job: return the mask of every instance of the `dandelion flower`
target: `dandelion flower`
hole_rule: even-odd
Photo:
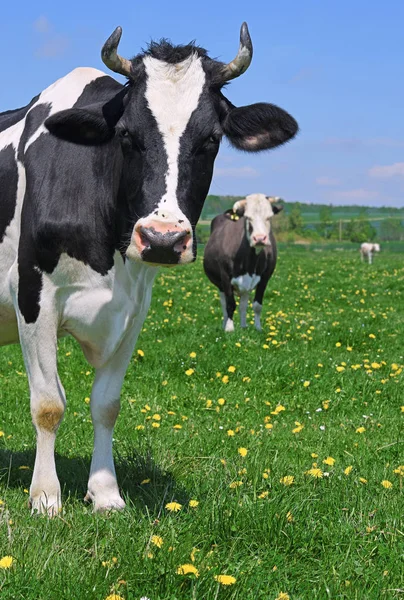
[[[196,353],[194,352],[192,352],[188,355],[192,358],[196,358]]]
[[[304,387],[306,388],[310,386],[310,381],[306,380],[305,382],[304,380],[303,387]]]
[[[228,375],[224,375],[222,378],[222,382],[225,384],[226,384],[229,382],[229,378]]]
[[[172,427],[177,430],[178,430],[182,429],[182,425],[180,424],[176,424]]]
[[[386,480],[383,480],[381,483],[382,486],[386,489],[390,489],[394,486],[393,485],[390,481]]]
[[[151,543],[155,545],[156,547],[160,548],[162,547],[164,542],[162,537],[155,535],[153,535],[151,539]]]
[[[238,448],[238,453],[241,455],[239,456],[245,457],[247,455],[248,451],[246,448],[240,447],[242,448]]]
[[[12,565],[14,560],[12,556],[4,556],[4,557],[0,559],[0,569],[7,569],[11,568]]]
[[[105,600],[124,600],[124,598],[123,597],[119,595],[114,593],[106,597]]]
[[[228,575],[218,575],[214,577],[217,582],[221,584],[226,586],[235,584],[236,582],[236,578],[232,576]]]
[[[362,427],[357,428],[355,432],[361,434],[365,432],[366,431],[365,427],[361,426]]]
[[[276,599],[274,600],[290,600],[290,596],[285,592],[280,592]]]
[[[228,372],[233,373],[236,371],[236,367],[232,365],[231,364],[228,368]]]
[[[224,398],[219,398],[218,401],[217,401],[220,406],[223,406],[225,403],[226,402]]]
[[[329,466],[333,466],[335,463],[335,459],[330,456],[323,460],[323,463]]]
[[[307,475],[309,475],[313,477],[314,478],[321,478],[323,477],[323,473],[321,469],[313,467],[304,473]]]
[[[165,507],[168,511],[173,512],[178,512],[182,509],[182,505],[176,502],[170,502],[165,505]]]
[[[229,437],[233,437],[235,434],[234,430],[230,429],[228,431],[227,429],[227,434]]]
[[[341,372],[345,371],[345,367],[341,366],[337,366],[336,368],[337,372]]]
[[[363,484],[367,484],[367,480],[365,478],[361,477],[360,476],[359,481]]]
[[[394,469],[394,473],[399,475],[400,476],[404,476],[404,466],[402,465],[400,466],[396,469]]]
[[[192,499],[189,501],[189,505],[191,508],[195,508],[198,507],[199,503],[199,501]]]
[[[194,577],[199,577],[199,572],[197,568],[192,564],[183,564],[177,568],[177,574],[181,575],[185,575],[192,574],[196,576]]]
[[[280,479],[280,483],[281,483],[286,486],[289,486],[293,484],[294,482],[294,476],[288,475]]]
[[[243,482],[241,481],[235,481],[233,482],[229,485],[230,489],[237,489],[235,488],[239,487],[243,485]]]
[[[258,498],[262,499],[268,497],[269,493],[268,491],[265,491],[261,492],[258,496]]]
[[[351,465],[347,467],[344,470],[344,474],[348,476],[352,471],[353,467]]]
[[[188,376],[190,376],[195,372],[194,369],[190,368],[186,370],[185,373]]]
[[[295,424],[296,426],[292,431],[293,434],[299,433],[304,427],[304,425],[296,421]]]

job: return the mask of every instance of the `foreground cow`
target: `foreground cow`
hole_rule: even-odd
[[[256,330],[261,330],[260,318],[264,293],[268,282],[275,269],[277,257],[276,243],[271,228],[271,218],[283,208],[272,203],[273,199],[261,194],[253,194],[234,204],[233,209],[214,218],[211,224],[211,234],[205,249],[204,264],[205,273],[213,284],[219,288],[223,315],[223,326],[226,332],[234,331],[233,315],[236,307],[234,293],[240,296],[239,304],[241,327],[247,327],[246,318],[249,295],[255,290],[253,306]]]
[[[369,264],[372,264],[373,255],[377,252],[380,252],[380,245],[376,243],[362,243],[360,249],[361,259],[362,263],[365,259],[367,259]]]
[[[149,306],[156,266],[193,262],[196,253],[195,228],[210,184],[214,162],[223,134],[238,149],[254,152],[280,145],[295,135],[298,124],[283,110],[267,103],[235,108],[221,92],[222,85],[245,72],[251,62],[252,48],[247,26],[242,24],[238,56],[227,65],[208,58],[204,50],[193,45],[174,47],[169,42],[152,43],[147,51],[128,61],[116,53],[122,30],[118,27],[102,48],[102,59],[109,68],[128,77],[126,86],[93,68],[78,68],[52,85],[23,108],[0,114],[0,344],[21,342],[31,393],[31,413],[37,436],[37,451],[30,493],[31,509],[52,514],[61,507],[61,493],[54,460],[55,437],[65,409],[65,393],[57,371],[57,337],[70,334],[75,337],[96,373],[91,396],[91,412],[94,428],[94,447],[87,497],[97,510],[124,507],[118,488],[112,454],[112,434],[120,406],[120,387]]]

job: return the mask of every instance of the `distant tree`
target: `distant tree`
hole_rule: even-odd
[[[349,240],[352,242],[361,243],[374,240],[377,234],[377,232],[368,219],[362,217],[357,219],[351,219],[346,225],[344,229],[344,238]]]
[[[332,237],[332,233],[335,228],[335,223],[332,222],[332,205],[325,205],[320,208],[319,215],[319,223],[316,229],[321,236],[326,239],[330,239]]]
[[[293,204],[290,212],[288,216],[289,226],[289,230],[296,232],[301,232],[303,229],[303,220],[300,203],[297,202]]]
[[[381,221],[380,228],[380,236],[381,240],[386,241],[399,241],[404,239],[404,230],[403,223],[400,219],[394,218],[390,218]]]

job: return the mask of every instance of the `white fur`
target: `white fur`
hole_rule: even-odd
[[[234,288],[235,292],[241,295],[250,292],[254,290],[258,284],[261,278],[259,275],[253,274],[252,276],[248,274],[238,276],[237,278],[232,278],[231,282]]]

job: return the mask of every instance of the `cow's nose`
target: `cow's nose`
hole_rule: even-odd
[[[267,245],[268,241],[268,236],[265,234],[257,234],[253,235],[253,241],[254,245]]]
[[[155,223],[148,226],[141,225],[135,229],[135,243],[142,259],[147,262],[164,265],[169,264],[175,264],[182,262],[181,258],[184,253],[189,250],[192,242],[192,237],[190,229],[180,229],[178,225],[172,225]]]

